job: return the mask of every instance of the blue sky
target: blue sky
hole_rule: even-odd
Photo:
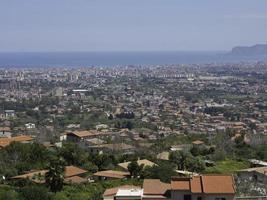
[[[228,50],[237,45],[251,45],[259,43],[267,43],[267,0],[261,0],[0,0],[0,51],[94,51],[171,51],[175,50],[186,51],[201,51]]]

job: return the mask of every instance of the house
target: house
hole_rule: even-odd
[[[170,193],[171,185],[168,183],[164,183],[162,182],[158,179],[145,179],[143,183],[143,195],[142,199],[147,200],[157,200],[166,199],[170,199]]]
[[[128,144],[122,143],[117,143],[113,144],[101,144],[92,146],[88,145],[87,147],[91,153],[97,153],[101,154],[102,153],[119,152],[123,152],[123,154],[132,154],[134,152],[135,148],[134,146]]]
[[[5,147],[9,145],[12,142],[28,143],[33,143],[31,142],[35,139],[33,137],[26,135],[21,135],[17,136],[8,138],[0,138],[0,149]]]
[[[112,188],[106,189],[103,195],[103,200],[114,200],[114,198],[116,195],[119,189],[127,189],[131,190],[136,189],[141,190],[141,187],[140,186],[128,185],[125,185],[121,186]]]
[[[144,190],[135,188],[131,189],[119,188],[114,198],[114,200],[142,200],[143,191]]]
[[[26,129],[35,129],[36,127],[37,126],[33,123],[26,123],[25,125]]]
[[[10,138],[12,133],[11,134],[11,130],[10,127],[0,127],[0,138],[3,137]]]
[[[99,171],[93,174],[94,178],[94,179],[99,180],[105,180],[120,179],[124,179],[128,177],[130,177],[130,173],[128,172],[117,171],[111,170],[107,170],[105,171]]]
[[[236,191],[235,188],[234,180],[232,175],[203,175],[199,176],[195,176],[187,178],[173,177],[171,181],[171,199],[186,200],[233,200]]]
[[[82,177],[87,173],[87,171],[77,167],[73,166],[66,166],[64,174],[64,183],[68,184],[75,183],[75,184],[87,182],[87,179]],[[14,180],[21,179],[28,179],[36,183],[44,183],[45,181],[45,174],[49,171],[47,170],[34,170],[27,173],[20,175],[12,177],[10,178]]]
[[[156,165],[155,163],[150,161],[146,159],[141,159],[143,160],[137,160],[138,165],[141,166],[139,165],[144,165],[145,168],[147,166],[152,167]],[[120,163],[117,165],[123,169],[123,170],[128,171],[128,165],[132,162],[126,162],[122,163]]]
[[[28,179],[32,181],[32,182],[39,183],[44,183],[45,181],[45,174],[49,171],[47,170],[32,170],[24,174],[18,175],[10,178],[14,180],[24,179]]]
[[[185,177],[187,178],[177,177],[172,177],[171,183],[164,183],[157,179],[146,179],[144,180],[142,189],[135,190],[130,188],[124,189],[126,188],[121,187],[109,189],[106,190],[103,196],[104,200],[109,200],[113,199],[124,200],[132,199],[141,200],[233,200],[235,196],[235,185],[234,180],[232,175],[198,175],[200,176]]]
[[[192,142],[194,148],[195,147],[199,147],[197,148],[202,147],[204,146],[204,142],[200,140],[196,140]]]
[[[67,132],[60,136],[60,139],[61,141],[66,140],[72,142],[78,143],[83,142],[88,139],[96,138],[100,138],[105,137],[111,135],[111,133],[107,132],[100,132],[93,130],[89,131],[71,131]]]
[[[75,166],[66,166],[64,174],[64,182],[67,184],[78,184],[87,182],[87,179],[85,178],[84,177],[88,171],[85,170],[77,167]]]
[[[5,110],[5,118],[8,118],[6,119],[11,118],[15,117],[15,111],[13,110]]]
[[[173,145],[170,147],[170,151],[184,151],[189,152],[192,146],[193,145],[187,144],[182,144],[180,145]]]

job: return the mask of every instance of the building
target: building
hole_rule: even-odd
[[[156,165],[156,164],[146,159],[141,159],[143,160],[138,159],[140,160],[137,160],[138,165],[141,166],[139,165],[144,165],[145,168],[147,166],[152,167]],[[127,171],[128,169],[128,165],[131,163],[129,162],[125,162],[123,163],[119,163],[118,166],[122,168],[122,169]]]
[[[64,183],[69,184],[76,184],[83,183],[87,182],[87,179],[83,177],[87,172],[87,171],[82,169],[75,166],[66,166],[64,174]],[[20,179],[28,179],[36,183],[44,183],[45,181],[45,174],[49,171],[47,170],[34,170],[27,173],[20,175],[12,177],[11,179],[17,180]]]
[[[66,140],[72,142],[78,143],[83,142],[88,139],[97,138],[101,138],[108,136],[112,134],[108,132],[100,132],[92,130],[93,131],[73,131],[67,132],[60,136],[60,139],[61,141]]]
[[[37,126],[33,123],[26,123],[25,125],[26,129],[35,129],[36,127]]]
[[[183,177],[172,177],[171,183],[164,183],[157,179],[146,179],[144,180],[142,189],[135,190],[119,188],[113,189],[113,192],[114,199],[123,200],[133,199],[140,200],[233,200],[236,192],[234,180],[232,175],[199,175],[201,176]],[[110,189],[108,189],[104,194],[104,196],[108,194]],[[111,195],[109,195],[109,199],[111,199]],[[117,195],[114,195],[115,191]]]
[[[142,199],[147,200],[157,200],[166,199],[170,199],[171,195],[170,197],[171,193],[170,194],[171,185],[168,183],[164,183],[157,179],[145,179],[143,183],[143,195]]]
[[[86,147],[90,152],[95,154],[110,153],[123,152],[123,154],[130,154],[134,153],[135,147],[131,145],[123,143],[104,144],[95,145],[91,145],[87,143]]]
[[[5,110],[5,118],[8,118],[6,119],[11,118],[15,117],[15,111],[13,110]]]
[[[12,142],[27,143],[32,143],[34,139],[33,137],[26,135],[21,135],[17,136],[8,138],[0,138],[0,149],[5,147],[9,145]]]
[[[128,172],[117,171],[111,170],[107,170],[105,171],[99,171],[93,174],[94,178],[94,179],[99,180],[105,180],[120,179],[124,179],[128,177],[130,177],[130,173]]]
[[[10,138],[12,134],[11,131],[10,127],[0,127],[0,139],[2,137],[6,138]]]
[[[189,178],[173,177],[171,183],[171,199],[176,200],[229,200],[233,200],[236,191],[235,188],[234,180],[232,175],[202,175],[200,176],[194,176]]]
[[[116,195],[119,189],[139,189],[140,191],[141,187],[132,185],[124,185],[122,186],[112,188],[106,189],[103,195],[103,200],[114,200],[114,198]]]
[[[114,200],[142,200],[143,191],[142,189],[134,188],[131,189],[119,188],[114,198]]]

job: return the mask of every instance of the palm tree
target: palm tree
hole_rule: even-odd
[[[64,176],[65,166],[65,162],[63,158],[52,158],[49,163],[48,170],[48,171],[45,175],[45,179],[46,183],[52,192],[56,192],[61,190],[63,186]]]

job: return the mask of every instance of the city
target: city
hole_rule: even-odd
[[[221,1],[207,0],[73,0],[0,0],[0,200],[267,200],[267,22],[267,0],[225,0]]]
[[[46,167],[60,157],[64,158],[65,172],[64,183],[68,185],[90,185],[89,188],[101,187],[98,192],[93,194],[108,199],[116,195],[134,195],[144,199],[154,199],[148,195],[161,195],[165,199],[173,199],[175,194],[166,192],[174,187],[181,187],[174,181],[189,181],[198,182],[207,176],[212,181],[225,181],[234,186],[230,191],[237,196],[266,196],[267,166],[267,95],[267,62],[243,63],[155,66],[134,66],[67,68],[50,68],[42,69],[26,68],[2,69],[0,72],[1,104],[0,145],[2,184],[26,184],[27,180],[40,184],[45,184]],[[153,184],[163,188],[161,193],[152,187]],[[114,185],[118,189],[110,189],[106,184]],[[146,187],[151,188],[152,194],[146,192]],[[193,179],[186,179],[173,177],[193,177]],[[224,193],[221,188],[217,193]],[[234,199],[227,196],[223,199]],[[140,185],[144,179],[144,186]]]

